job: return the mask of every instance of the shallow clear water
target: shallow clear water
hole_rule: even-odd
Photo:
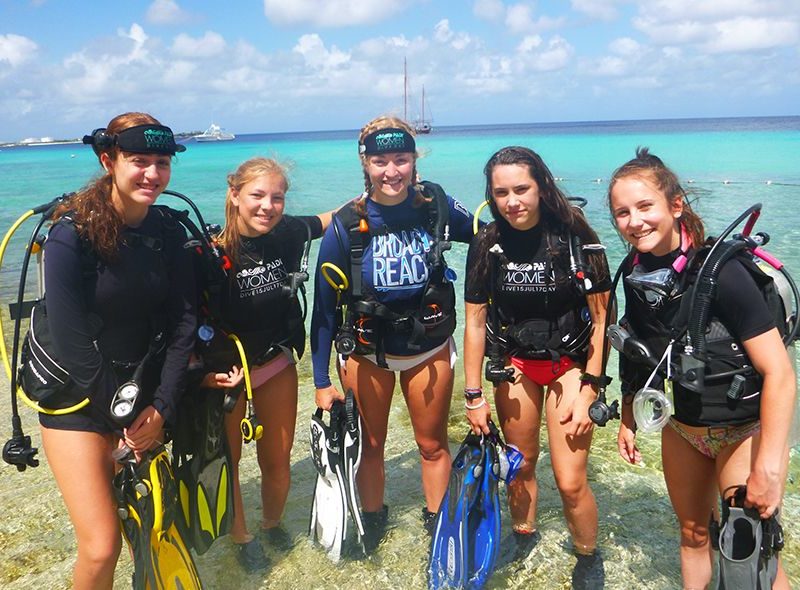
[[[605,203],[606,181],[614,169],[632,156],[637,145],[648,145],[700,194],[697,206],[712,236],[754,201],[765,205],[757,227],[773,237],[768,248],[800,276],[800,214],[800,118],[794,118],[586,123],[438,129],[417,141],[425,155],[418,165],[421,176],[438,182],[473,210],[482,201],[484,189],[482,166],[494,150],[509,144],[527,145],[540,152],[568,193],[589,199],[585,212],[607,246],[612,269],[622,260],[623,248],[611,226]],[[387,494],[392,529],[376,557],[369,561],[332,564],[305,539],[315,473],[307,452],[308,420],[313,408],[313,386],[308,358],[300,363],[300,405],[292,468],[293,484],[285,514],[285,524],[298,544],[286,556],[273,555],[274,569],[266,575],[245,576],[237,566],[229,542],[224,538],[197,562],[209,588],[257,587],[358,588],[385,587],[424,588],[428,543],[418,516],[423,503],[419,477],[419,462],[402,396],[395,396],[386,450]],[[629,467],[616,453],[616,425],[596,430],[589,473],[600,510],[600,546],[604,554],[608,588],[679,588],[676,526],[661,474],[658,437],[640,436],[646,467]],[[273,156],[291,166],[287,211],[304,215],[334,208],[361,192],[363,181],[356,154],[356,131],[244,136],[225,144],[191,144],[175,165],[170,187],[195,199],[208,221],[222,221],[226,175],[245,159],[255,155]],[[46,467],[22,474],[3,464],[0,499],[5,514],[0,523],[0,583],[5,587],[66,586],[74,553],[71,529]],[[79,187],[99,169],[90,148],[79,145],[1,149],[0,154],[0,227],[4,231],[24,210]],[[538,520],[544,541],[521,566],[502,566],[489,583],[489,588],[567,588],[573,560],[545,443],[538,469],[541,485]],[[800,526],[800,457],[793,451],[784,511],[787,540],[784,562],[795,585],[800,584]],[[32,225],[29,221],[12,241],[0,272],[0,294],[8,333],[6,305],[16,291],[20,257]],[[254,449],[246,447],[242,473],[248,521],[254,529],[259,523],[259,491]],[[458,395],[451,410],[450,436],[453,449],[467,431]],[[466,246],[456,245],[447,258],[462,279]],[[131,565],[123,555],[115,587],[127,588]],[[25,409],[23,416],[28,434],[38,437],[35,416]],[[0,433],[8,432],[7,404],[0,404]],[[455,392],[463,387],[463,372],[457,367]],[[160,203],[181,207],[179,202],[163,196]],[[616,380],[609,389],[612,399],[618,395]]]

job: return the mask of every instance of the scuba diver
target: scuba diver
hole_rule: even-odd
[[[486,180],[486,200],[494,221],[478,231],[470,246],[466,265],[470,270],[465,287],[465,332],[464,339],[465,403],[468,421],[474,433],[488,435],[492,408],[482,389],[482,359],[487,356],[485,378],[493,384],[497,418],[507,442],[520,450],[526,460],[515,480],[507,487],[515,545],[515,559],[525,559],[540,540],[536,519],[538,488],[536,472],[542,414],[546,416],[547,431],[553,469],[577,560],[572,576],[573,588],[600,588],[604,579],[603,561],[596,547],[598,520],[596,503],[588,482],[587,465],[593,429],[587,410],[597,397],[602,365],[602,344],[610,283],[604,250],[579,207],[574,206],[556,185],[553,175],[539,155],[527,147],[508,146],[491,155],[484,169]]]
[[[66,197],[52,212],[53,223],[44,245],[44,274],[47,298],[34,305],[29,334],[23,347],[20,381],[26,394],[38,404],[43,447],[75,530],[78,550],[73,573],[74,588],[111,588],[121,547],[118,504],[111,486],[116,460],[147,466],[164,441],[164,428],[175,421],[177,403],[183,390],[186,369],[194,341],[195,309],[192,266],[184,251],[185,233],[167,208],[153,205],[169,183],[173,156],[186,148],[176,143],[171,130],[146,113],[122,113],[83,140],[93,148],[105,173],[77,192]],[[200,587],[189,552],[184,550],[177,558],[185,561],[191,581],[182,578],[183,587]],[[137,576],[147,566],[136,561]],[[162,564],[167,571],[176,564]],[[172,523],[162,522],[165,530]]]
[[[450,467],[447,428],[456,352],[452,335],[455,325],[454,272],[445,265],[443,254],[451,240],[467,243],[471,237],[472,215],[435,183],[417,183],[417,154],[413,130],[406,122],[394,117],[378,117],[364,126],[359,136],[358,150],[365,181],[365,192],[337,212],[321,243],[316,279],[311,341],[317,406],[329,411],[335,399],[344,400],[343,390],[354,390],[363,425],[360,466],[357,476],[364,525],[363,546],[367,553],[373,552],[384,535],[389,509],[384,503],[385,474],[383,457],[391,402],[398,375],[421,458],[425,526],[430,531],[448,482]],[[329,374],[330,354],[334,344],[342,390],[332,384]]]
[[[312,239],[319,238],[330,222],[331,213],[308,216],[287,216],[284,212],[289,184],[285,169],[273,159],[258,157],[243,162],[227,179],[228,186],[225,207],[225,224],[217,240],[231,264],[227,282],[206,303],[211,320],[199,326],[199,352],[205,363],[203,387],[231,390],[245,378],[248,395],[239,394],[230,412],[225,415],[225,427],[231,455],[234,507],[230,535],[237,548],[237,559],[247,572],[265,569],[269,564],[260,541],[248,532],[239,480],[239,466],[243,443],[255,440],[261,477],[261,498],[263,512],[260,529],[262,539],[280,551],[291,548],[292,537],[280,523],[290,485],[290,455],[294,438],[298,397],[298,384],[295,355],[302,356],[305,346],[304,314],[298,297],[305,297],[303,283],[307,277],[308,248]],[[240,359],[229,338],[233,337],[245,357]]]
[[[661,430],[663,472],[672,505],[679,522],[681,571],[684,588],[706,588],[712,577],[712,547],[720,547],[720,578],[725,588],[789,588],[788,580],[777,558],[783,541],[777,517],[787,474],[788,444],[796,387],[794,371],[786,347],[796,334],[783,301],[774,297],[777,284],[745,252],[761,256],[758,246],[769,238],[762,234],[748,235],[761,206],[750,208],[716,240],[705,240],[703,222],[691,207],[676,174],[646,148],[638,148],[635,157],[616,170],[609,184],[608,203],[617,231],[632,247],[621,267],[626,303],[623,321],[609,329],[609,339],[621,338],[620,373],[623,402],[618,444],[621,457],[634,465],[642,459],[636,444],[637,426],[646,432]],[[723,499],[722,522],[707,524],[718,495]],[[748,215],[752,215],[743,233],[726,242],[725,237]],[[741,535],[749,549],[730,551]]]

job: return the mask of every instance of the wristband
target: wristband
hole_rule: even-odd
[[[597,376],[585,372],[581,374],[580,379],[581,384],[588,384],[599,387],[606,386],[611,383],[612,379],[605,375]]]
[[[481,399],[480,403],[473,405],[471,405],[466,402],[465,403],[465,408],[468,410],[475,410],[479,409],[487,404],[487,403],[485,399]]]
[[[478,387],[479,388],[464,388],[464,394],[465,398],[469,401],[473,401],[483,396],[482,388]]]

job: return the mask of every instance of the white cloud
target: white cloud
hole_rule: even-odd
[[[324,27],[338,27],[371,24],[383,21],[406,8],[409,0],[396,0],[389,2],[354,0],[264,0],[264,14],[273,23],[279,25],[289,25],[308,24]]]
[[[613,53],[620,56],[633,56],[639,53],[642,49],[641,45],[636,41],[628,37],[614,39],[609,45],[609,50]]]
[[[185,22],[190,19],[188,13],[181,8],[175,0],[154,0],[146,12],[146,18],[149,23],[160,25],[180,24]]]
[[[793,45],[800,39],[800,4],[793,0],[729,0],[725,2],[686,0],[654,0],[640,5],[638,16],[632,20],[635,27],[647,35],[654,43],[664,45],[696,45],[700,50],[712,53],[743,52]]]
[[[302,35],[293,49],[293,51],[302,55],[306,63],[311,67],[325,70],[337,68],[347,64],[350,59],[350,55],[339,50],[336,46],[332,46],[330,50],[326,49],[324,43],[317,33]]]
[[[571,0],[572,8],[576,11],[585,14],[590,17],[606,21],[614,20],[618,15],[617,5],[620,0]]]
[[[201,37],[195,38],[183,33],[179,34],[174,40],[171,50],[176,56],[188,58],[205,58],[217,56],[223,53],[226,48],[226,43],[223,37],[217,33],[212,31],[208,31]]]
[[[737,52],[757,50],[796,44],[800,36],[800,26],[795,22],[789,20],[743,17],[718,22],[713,28],[713,36],[703,45],[710,53]]]
[[[505,15],[505,6],[502,0],[475,0],[473,7],[473,14],[479,18],[491,21],[498,21]]]
[[[798,14],[798,5],[796,0],[727,0],[723,1],[715,0],[651,0],[640,3],[640,12],[644,17],[661,20],[663,22],[671,22],[685,20],[696,20],[703,21],[725,19],[741,16],[754,16]]]
[[[551,71],[563,69],[569,62],[574,52],[574,48],[563,38],[556,35],[549,40],[545,46],[539,36],[527,36],[520,44],[517,49],[518,56],[528,68],[537,71]]]
[[[454,48],[458,50],[462,50],[468,46],[472,39],[467,33],[463,32],[456,33],[450,29],[449,23],[449,19],[443,19],[434,26],[434,38],[438,43],[445,44],[449,44]]]
[[[0,62],[8,62],[12,67],[16,67],[33,58],[38,49],[38,45],[29,38],[11,33],[4,35],[0,35]]]
[[[565,20],[563,17],[555,18],[544,16],[534,19],[533,8],[530,4],[515,4],[508,7],[506,12],[505,23],[511,32],[517,34],[534,33],[556,28],[564,24]]]

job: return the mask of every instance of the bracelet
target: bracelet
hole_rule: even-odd
[[[481,399],[480,403],[473,405],[471,405],[466,402],[465,403],[465,408],[468,410],[475,410],[479,409],[484,406],[488,404],[487,403],[485,399]]]
[[[464,388],[464,394],[465,398],[469,401],[473,401],[481,397],[482,397],[483,393],[482,388],[478,387],[479,388]]]
[[[597,376],[585,372],[581,374],[580,379],[581,384],[588,384],[599,387],[606,386],[611,383],[612,379],[605,375]]]

